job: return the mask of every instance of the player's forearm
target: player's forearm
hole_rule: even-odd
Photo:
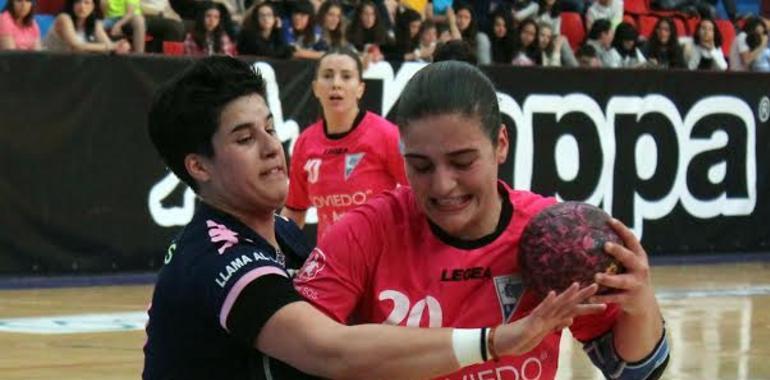
[[[452,329],[430,329],[408,328],[379,325],[359,325],[347,328],[337,348],[337,357],[332,360],[337,365],[328,376],[337,379],[352,379],[364,377],[368,379],[421,379],[434,377],[452,372],[460,368],[452,347]]]
[[[636,362],[641,360],[648,356],[654,349],[661,338],[663,331],[663,324],[661,312],[653,293],[649,295],[648,307],[640,309],[638,313],[632,314],[626,312],[622,312],[617,321],[613,329],[615,349],[620,357],[627,362]]]

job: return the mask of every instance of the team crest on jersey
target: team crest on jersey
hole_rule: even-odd
[[[344,179],[347,180],[350,176],[356,167],[361,161],[365,153],[355,153],[351,154],[345,154],[345,166]]]
[[[297,276],[298,281],[308,281],[314,279],[320,271],[321,272],[324,268],[326,259],[323,253],[319,248],[315,248],[311,254],[305,262],[298,275]]]
[[[502,276],[497,276],[493,278],[497,296],[499,301],[504,322],[508,322],[515,310],[524,288],[521,279],[518,275],[504,275]]]

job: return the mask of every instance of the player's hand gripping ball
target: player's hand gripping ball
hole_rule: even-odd
[[[523,284],[543,298],[551,289],[559,293],[565,290],[575,281],[582,287],[592,284],[595,273],[621,273],[624,269],[615,259],[604,251],[604,244],[608,241],[623,245],[623,241],[608,224],[610,217],[603,210],[589,204],[578,202],[562,202],[544,209],[527,224],[519,242],[519,262],[521,269]],[[598,294],[608,290],[600,288]]]

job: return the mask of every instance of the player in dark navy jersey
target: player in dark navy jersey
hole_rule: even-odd
[[[265,100],[264,81],[246,64],[230,57],[211,57],[202,59],[159,90],[149,113],[149,134],[154,145],[170,169],[196,192],[200,199],[195,216],[168,248],[151,303],[145,349],[144,379],[303,379],[303,372],[329,378],[388,378],[397,379],[434,377],[495,356],[527,351],[528,343],[514,339],[525,329],[546,332],[566,326],[574,316],[602,311],[605,306],[581,304],[596,292],[596,284],[579,290],[577,284],[558,296],[553,294],[518,323],[500,326],[495,334],[487,334],[487,329],[410,329],[370,324],[348,327],[333,320],[299,298],[292,286],[286,266],[298,265],[309,250],[295,224],[274,214],[286,200],[288,189],[285,156]]]

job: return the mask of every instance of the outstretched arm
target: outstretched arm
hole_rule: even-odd
[[[260,351],[286,362],[303,371],[325,377],[340,379],[357,378],[392,378],[405,379],[434,377],[458,370],[461,366],[479,363],[487,357],[488,351],[481,350],[489,340],[485,340],[480,329],[423,329],[371,324],[352,326],[345,326],[332,320],[306,302],[294,302],[278,310],[267,322],[255,341],[255,345]],[[494,352],[504,355],[513,355],[526,353],[539,343],[549,333],[570,325],[575,316],[604,311],[604,305],[592,305],[582,303],[597,291],[596,284],[580,290],[576,283],[560,295],[552,293],[527,317],[498,327],[492,340]]]

